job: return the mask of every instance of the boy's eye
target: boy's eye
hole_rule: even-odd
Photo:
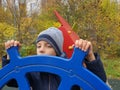
[[[53,47],[49,44],[47,44],[47,47],[51,48]]]
[[[40,48],[42,46],[38,45],[37,48]]]

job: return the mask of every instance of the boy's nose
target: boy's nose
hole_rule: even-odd
[[[41,54],[44,54],[45,52],[44,46],[42,46],[39,51]]]

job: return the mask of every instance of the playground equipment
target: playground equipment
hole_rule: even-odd
[[[73,31],[71,27],[67,22],[66,20],[65,22],[65,19],[61,17],[59,13],[56,11],[55,10],[55,14],[61,24],[62,25],[58,28],[62,31],[64,38],[64,44],[63,48],[64,52],[66,52],[68,58],[70,58],[72,55],[74,48],[73,50],[72,46],[75,42],[75,41],[79,39],[79,36]]]
[[[6,83],[12,79],[14,79],[17,81],[19,90],[30,90],[30,86],[28,80],[27,82],[26,73],[33,72],[46,72],[55,74],[59,76],[60,76],[61,80],[58,90],[70,90],[72,86],[77,85],[81,87],[82,89],[83,90],[110,90],[110,89],[104,82],[91,72],[85,68],[84,68],[82,64],[84,59],[87,54],[87,52],[84,52],[77,48],[69,48],[69,46],[73,44],[75,40],[79,38],[77,34],[74,33],[69,25],[58,13],[59,12],[55,12],[55,13],[59,20],[61,24],[61,26],[59,29],[63,32],[64,36],[65,39],[69,38],[70,41],[68,43],[66,39],[64,43],[65,44],[64,49],[69,58],[70,59],[60,58],[62,57],[48,56],[39,55],[41,56],[36,55],[24,57],[20,57],[17,47],[13,47],[7,50],[8,53],[11,59],[9,64],[3,67],[0,71],[0,89],[2,89]],[[74,53],[73,51],[74,49]]]
[[[8,50],[8,54],[9,54],[11,59],[10,63],[0,70],[0,88],[2,88],[9,80],[14,79],[17,81],[19,88],[19,90],[30,90],[30,87],[26,77],[26,73],[31,72],[47,72],[55,74],[59,76],[60,76],[61,80],[60,86],[59,86],[58,90],[70,90],[72,86],[76,85],[80,86],[83,90],[110,90],[110,88],[100,79],[95,75],[85,68],[83,67],[82,63],[87,53],[82,51],[77,48],[75,48],[73,55],[70,59],[66,59],[58,57],[52,56],[44,56],[40,55],[39,57],[38,55],[23,57],[25,58],[20,57],[17,47],[13,47],[9,49]]]

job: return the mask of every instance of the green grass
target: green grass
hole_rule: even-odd
[[[105,68],[106,73],[108,78],[119,79],[120,81],[120,58],[115,58],[113,59],[106,59],[102,60]]]

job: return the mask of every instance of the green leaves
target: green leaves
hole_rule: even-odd
[[[1,32],[0,36],[3,40],[10,39],[11,37],[11,39],[15,37],[16,28],[12,27],[14,26],[9,25],[6,23],[0,23],[0,34]]]
[[[120,40],[120,15],[119,8],[118,4],[114,2],[110,2],[110,0],[68,0],[68,2],[64,3],[57,0],[51,0],[50,2],[49,0],[49,5],[45,4],[43,4],[41,12],[39,15],[35,13],[29,17],[26,16],[26,11],[23,10],[25,9],[25,5],[21,5],[20,8],[20,12],[19,11],[13,12],[10,13],[9,8],[6,13],[1,7],[0,16],[0,42],[3,42],[7,40],[8,39],[16,39],[20,41],[25,45],[27,46],[29,45],[33,45],[34,42],[37,36],[41,31],[46,29],[47,28],[52,26],[59,27],[60,25],[58,22],[58,21],[55,16],[53,11],[56,10],[66,19],[71,26],[74,31],[79,34],[80,38],[86,39],[91,41],[93,42],[94,50],[99,52],[104,55],[104,52],[109,57],[110,55],[114,56],[118,56],[119,54],[118,52],[119,48],[117,48],[119,44],[118,44]],[[10,16],[12,15],[17,15],[15,16]],[[23,12],[21,12],[21,11],[25,11]]]
[[[74,31],[75,30],[78,33],[81,38],[86,39],[92,41],[94,46],[94,50],[104,55],[104,53],[108,54],[108,58],[111,55],[117,56],[116,52],[118,44],[114,44],[120,41],[120,15],[118,3],[114,2],[115,1],[105,0],[68,0],[68,4],[66,5],[62,4],[58,4],[61,5],[61,9],[59,11],[69,23],[72,27]]]

